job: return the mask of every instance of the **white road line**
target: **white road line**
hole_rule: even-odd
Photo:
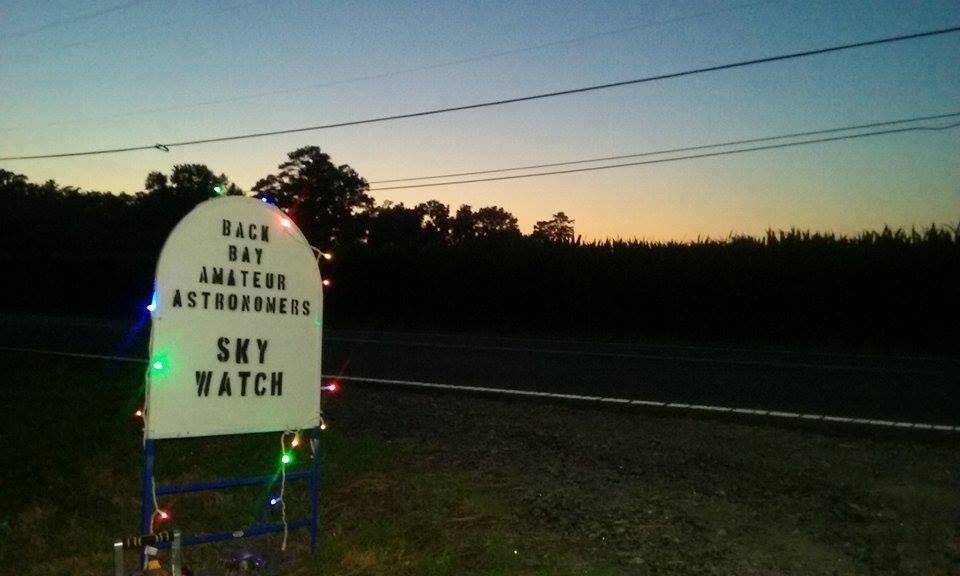
[[[806,414],[746,408],[655,401],[613,397],[606,397],[561,393],[446,384],[429,382],[323,374],[322,378],[364,383],[373,383],[404,387],[435,389],[512,396],[626,404],[670,409],[685,410],[711,411],[789,419],[804,419],[887,428],[896,428],[960,432],[960,426],[869,419],[813,414]],[[25,352],[60,356],[123,362],[146,363],[145,358],[45,350],[41,349],[0,346],[1,351]]]
[[[769,415],[777,417],[786,418],[798,418],[801,416],[799,413],[787,412],[773,411],[769,411]]]
[[[726,412],[789,419],[798,418],[890,428],[900,428],[960,432],[960,426],[956,426],[868,419],[752,409],[721,406],[698,405],[609,397],[586,396],[526,390],[517,390],[472,386],[463,386],[415,381],[332,375],[324,375],[324,378],[336,378],[340,380],[391,385],[395,386],[475,392],[526,397],[550,398],[626,404],[674,409]]]

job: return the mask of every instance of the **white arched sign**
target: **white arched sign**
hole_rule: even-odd
[[[180,221],[166,241],[157,266],[146,396],[145,425],[147,438],[155,439],[305,429],[320,425],[322,290],[320,272],[312,249],[296,225],[278,208],[247,197],[224,197],[203,202]]]

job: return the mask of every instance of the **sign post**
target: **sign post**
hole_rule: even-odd
[[[314,251],[296,225],[280,209],[252,198],[226,196],[201,203],[180,222],[166,240],[157,266],[155,291],[151,305],[152,323],[144,416],[145,433],[141,533],[150,534],[157,513],[156,497],[164,495],[272,483],[277,475],[214,480],[181,485],[159,486],[154,481],[155,441],[188,437],[311,430],[312,469],[308,472],[283,473],[285,480],[311,480],[311,517],[277,524],[263,524],[220,533],[184,536],[183,546],[305,527],[311,528],[311,552],[315,548],[317,535],[321,374],[322,283]]]

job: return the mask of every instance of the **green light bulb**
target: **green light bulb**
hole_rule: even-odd
[[[150,371],[152,376],[159,377],[167,373],[170,367],[169,363],[167,360],[167,352],[164,350],[154,352],[150,366]]]
[[[293,457],[288,453],[284,453],[281,458],[281,461],[283,465],[289,464],[293,461]]]

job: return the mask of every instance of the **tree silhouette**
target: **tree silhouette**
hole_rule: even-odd
[[[167,234],[188,212],[201,202],[224,194],[231,185],[225,175],[218,176],[204,164],[183,164],[174,166],[169,177],[161,172],[155,171],[148,174],[145,181],[145,190],[137,195],[136,207],[142,220],[151,224],[146,227],[145,234],[150,245],[161,245]]]
[[[288,160],[278,166],[279,172],[258,181],[253,188],[256,196],[272,202],[289,214],[297,223],[311,242],[322,248],[329,248],[339,243],[362,237],[364,231],[356,215],[373,208],[373,200],[366,192],[370,186],[349,165],[333,165],[330,157],[317,146],[307,146],[288,153]]]
[[[28,189],[29,184],[26,176],[0,169],[0,191],[6,194],[23,193]]]
[[[225,194],[230,186],[239,191],[234,185],[230,184],[225,175],[216,176],[206,165],[200,164],[175,165],[169,178],[161,172],[151,172],[147,177],[145,183],[145,189],[148,194],[156,194],[168,196],[177,201],[191,206],[215,196]]]
[[[804,230],[768,231],[764,236],[731,235],[724,239],[697,239],[686,243],[609,240],[571,244],[574,221],[561,212],[536,225],[532,234],[524,239],[519,233],[514,215],[499,207],[460,206],[453,218],[447,205],[433,200],[412,207],[385,202],[375,209],[365,191],[366,183],[347,167],[335,167],[314,147],[293,153],[282,172],[262,180],[261,195],[287,201],[292,214],[295,207],[309,204],[313,194],[341,198],[340,221],[330,226],[344,239],[352,225],[353,232],[368,231],[368,242],[352,242],[340,249],[333,264],[338,290],[331,292],[329,322],[369,327],[517,331],[844,346],[908,351],[960,351],[960,340],[950,322],[930,322],[930,319],[960,316],[960,302],[955,293],[960,282],[960,226],[931,226],[927,229],[865,231],[853,237]],[[135,195],[83,191],[51,181],[31,183],[21,174],[0,170],[0,268],[11,271],[14,281],[0,283],[0,308],[26,311],[123,314],[140,310],[151,293],[157,255],[173,226],[198,202],[216,195],[216,186],[232,187],[224,174],[217,176],[204,165],[175,165],[172,174],[154,172],[147,177],[146,190]],[[297,182],[307,187],[306,204],[294,204]],[[320,180],[326,188],[308,188]]]
[[[518,220],[509,212],[499,207],[484,207],[477,211],[475,217],[477,235],[482,238],[487,237],[521,237],[518,225]]]
[[[233,183],[229,183],[226,187],[224,194],[226,196],[241,196],[245,195],[243,190]],[[221,174],[219,178],[225,182],[227,181],[225,175]]]
[[[436,200],[431,200],[427,202],[419,204],[416,208],[422,213],[422,225],[427,237],[444,244],[450,243],[453,231],[453,220],[450,215],[450,207]]]
[[[161,172],[155,171],[149,173],[145,182],[145,191],[148,193],[168,193],[170,189],[169,181],[166,175]]]
[[[499,207],[484,207],[474,212],[470,205],[461,205],[452,221],[452,237],[455,242],[461,242],[483,238],[521,238],[517,219],[509,212]]]
[[[459,207],[453,219],[451,228],[453,241],[460,243],[477,237],[476,222],[476,218],[471,206],[464,204]]]
[[[426,231],[423,227],[424,214],[420,206],[413,208],[406,208],[403,203],[395,204],[387,200],[382,206],[371,209],[368,213],[367,223],[368,241],[371,246],[396,245],[408,245],[423,241],[426,237]]]
[[[553,243],[572,243],[574,240],[574,220],[572,220],[562,212],[557,212],[549,221],[538,221],[535,225],[531,237],[536,240]]]

